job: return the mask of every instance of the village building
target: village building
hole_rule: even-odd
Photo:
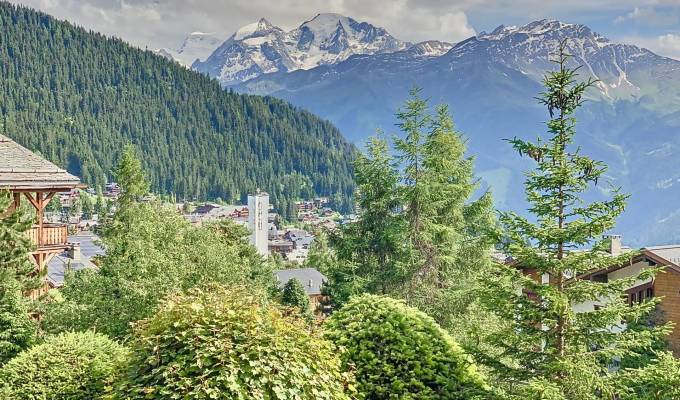
[[[320,311],[324,297],[322,293],[322,287],[327,282],[327,278],[315,268],[296,268],[294,269],[290,269],[278,270],[274,272],[279,287],[282,289],[290,279],[296,279],[302,283],[306,293],[310,298],[310,308],[315,311]]]
[[[582,278],[600,282],[608,282],[613,280],[637,276],[643,269],[662,267],[662,272],[656,274],[655,277],[637,281],[625,291],[624,295],[629,304],[641,303],[655,297],[660,297],[661,301],[658,307],[662,320],[674,323],[673,331],[667,337],[671,349],[676,356],[680,356],[680,245],[668,245],[666,246],[656,246],[644,248],[627,263],[622,265],[614,265],[591,272],[582,276]],[[627,250],[620,245],[621,236],[613,236],[611,250],[613,256]],[[600,305],[595,302],[585,304],[578,304],[576,310],[591,311]]]
[[[44,274],[48,264],[54,257],[74,247],[68,238],[68,228],[66,224],[52,223],[46,222],[44,214],[45,208],[56,194],[70,192],[76,189],[85,187],[76,176],[72,175],[41,157],[31,152],[14,141],[0,134],[0,189],[9,191],[13,199],[13,204],[8,212],[12,212],[21,205],[22,200],[26,201],[36,210],[36,221],[28,233],[29,237],[36,246],[30,257],[35,265],[35,274],[40,275]],[[36,299],[45,293],[50,288],[46,281],[42,287],[27,294],[31,298]]]
[[[249,210],[247,206],[239,205],[224,205],[213,203],[205,203],[197,207],[189,214],[185,216],[191,223],[198,225],[209,222],[215,222],[224,219],[230,219],[238,223],[246,224],[249,216]]]
[[[68,241],[73,244],[71,248],[57,255],[48,263],[47,282],[51,288],[59,288],[63,286],[67,271],[78,271],[86,269],[96,269],[96,257],[104,255],[104,250],[98,243],[99,238],[93,232],[83,232],[76,235],[69,236]]]
[[[628,262],[621,264],[615,264],[580,275],[579,278],[600,282],[606,282],[638,276],[644,269],[661,267],[663,271],[652,278],[638,280],[622,294],[630,305],[648,300],[655,297],[662,297],[658,309],[660,318],[675,325],[667,339],[670,348],[676,356],[680,356],[680,245],[668,245],[642,248],[639,252],[635,252]],[[572,306],[575,312],[588,312],[593,311],[607,304],[610,299],[602,298],[597,301],[583,302]],[[611,235],[609,251],[612,256],[618,256],[627,252],[633,252],[630,248],[622,246],[620,235]],[[523,268],[523,273],[537,281],[547,283],[552,281],[551,276],[539,275],[535,270]],[[513,260],[507,258],[506,263],[515,264]],[[528,292],[529,297],[534,295]]]
[[[250,241],[255,247],[260,255],[265,257],[269,255],[268,239],[269,225],[269,196],[267,193],[258,191],[256,194],[248,196],[248,208],[249,212],[248,219],[248,227],[251,233]]]

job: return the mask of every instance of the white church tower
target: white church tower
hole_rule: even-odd
[[[269,255],[268,242],[268,229],[269,195],[266,193],[258,190],[256,194],[248,196],[248,227],[251,233],[250,241],[256,248],[259,254],[265,257]]]

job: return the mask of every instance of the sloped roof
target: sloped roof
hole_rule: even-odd
[[[300,268],[296,269],[288,269],[273,271],[276,277],[280,288],[283,288],[290,279],[296,279],[301,282],[305,290],[308,295],[317,295],[321,294],[321,290],[323,283],[327,281],[326,277],[314,268]]]
[[[37,190],[46,189],[67,190],[82,186],[79,178],[67,172],[8,138],[0,134],[0,189],[19,190]]]

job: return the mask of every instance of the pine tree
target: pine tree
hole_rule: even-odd
[[[333,304],[338,306],[347,301],[352,295],[365,292],[381,294],[386,294],[394,290],[399,283],[403,281],[398,263],[403,257],[406,223],[402,214],[398,212],[401,206],[401,200],[398,194],[398,184],[399,178],[394,161],[390,155],[387,141],[374,137],[367,142],[367,154],[358,156],[355,165],[355,177],[357,184],[356,200],[361,214],[357,222],[340,227],[339,232],[330,232],[329,241],[333,253],[320,258],[326,261],[323,265],[316,265],[329,277],[329,282],[325,289]]]
[[[497,353],[481,357],[496,374],[499,383],[517,398],[558,399],[613,399],[619,393],[627,392],[622,386],[631,380],[629,375],[622,381],[620,373],[611,367],[615,361],[630,355],[634,350],[651,345],[652,338],[662,333],[663,329],[625,330],[625,322],[638,320],[654,308],[654,300],[629,307],[620,294],[636,280],[648,278],[655,271],[647,270],[637,277],[601,283],[578,278],[581,274],[601,267],[629,261],[632,254],[625,254],[617,258],[609,255],[603,234],[615,226],[616,217],[624,211],[627,196],[614,187],[609,189],[610,199],[588,203],[583,198],[605,173],[606,166],[585,156],[574,146],[575,124],[574,113],[582,103],[584,94],[594,81],[577,82],[577,70],[567,67],[569,57],[563,43],[556,58],[557,70],[546,75],[540,102],[548,108],[550,119],[547,124],[548,138],[530,142],[515,138],[509,142],[521,155],[533,159],[537,167],[528,173],[525,184],[531,219],[512,212],[502,212],[500,216],[501,229],[495,232],[495,239],[503,244],[503,250],[516,261],[511,267],[500,263],[488,283],[490,288],[486,297],[486,306],[505,321],[505,329],[490,337]],[[585,312],[575,313],[573,305],[589,301],[598,302],[601,306]],[[519,268],[535,272],[531,275],[520,272]]]
[[[150,186],[141,165],[141,161],[137,158],[135,149],[131,144],[127,144],[124,149],[119,163],[114,173],[115,178],[121,189],[121,193],[118,199],[119,206],[124,207],[132,202],[139,201],[144,195],[148,194]]]
[[[97,188],[96,197],[96,201],[94,207],[94,212],[98,217],[99,218],[103,220],[106,216],[107,212],[107,209],[103,195],[100,187]]]
[[[36,326],[29,316],[28,307],[21,293],[39,287],[41,283],[39,278],[34,274],[35,266],[29,261],[29,253],[33,247],[25,232],[31,225],[30,220],[24,217],[21,212],[10,209],[11,201],[7,193],[0,193],[0,238],[0,364],[7,361],[19,352],[32,344],[36,336]]]
[[[284,287],[281,299],[282,304],[297,310],[299,314],[308,318],[313,314],[311,314],[309,297],[305,291],[301,282],[295,278],[291,278],[284,286]]]
[[[86,219],[91,219],[94,213],[94,205],[89,195],[83,192],[80,193],[82,211],[83,217]]]
[[[477,199],[472,200],[478,187],[473,168],[473,158],[466,156],[465,141],[455,129],[448,107],[442,105],[437,107],[436,114],[429,118],[422,140],[415,140],[413,144],[402,143],[402,160],[407,163],[406,174],[402,187],[412,247],[417,251],[411,252],[411,280],[404,291],[408,302],[435,316],[439,323],[450,328],[453,321],[457,321],[474,301],[479,276],[483,275],[490,265],[490,252],[492,245],[485,234],[487,227],[494,225],[493,202],[490,194],[486,192]],[[423,102],[416,97],[411,102],[410,108],[416,113],[406,113],[403,126],[419,126],[418,114]]]

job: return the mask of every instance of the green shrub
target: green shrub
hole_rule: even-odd
[[[486,398],[485,385],[470,359],[445,331],[440,328],[432,318],[398,300],[374,295],[363,295],[353,298],[341,309],[333,314],[325,323],[326,337],[344,350],[341,357],[346,368],[354,368],[359,394],[368,399],[457,399]]]
[[[284,400],[349,399],[350,376],[342,372],[341,363],[332,344],[310,330],[302,319],[284,315],[279,306],[264,303],[261,294],[251,289],[214,287],[206,290],[193,289],[186,295],[173,296],[163,302],[156,315],[137,324],[132,341],[135,356],[131,364],[128,381],[121,389],[121,397],[131,399],[255,399]]]
[[[119,377],[128,356],[127,349],[102,335],[90,332],[66,333],[48,338],[44,343],[33,347],[21,353],[3,366],[0,372],[0,397],[4,399],[23,400],[47,399],[90,400],[100,398],[111,391],[111,386]]]

